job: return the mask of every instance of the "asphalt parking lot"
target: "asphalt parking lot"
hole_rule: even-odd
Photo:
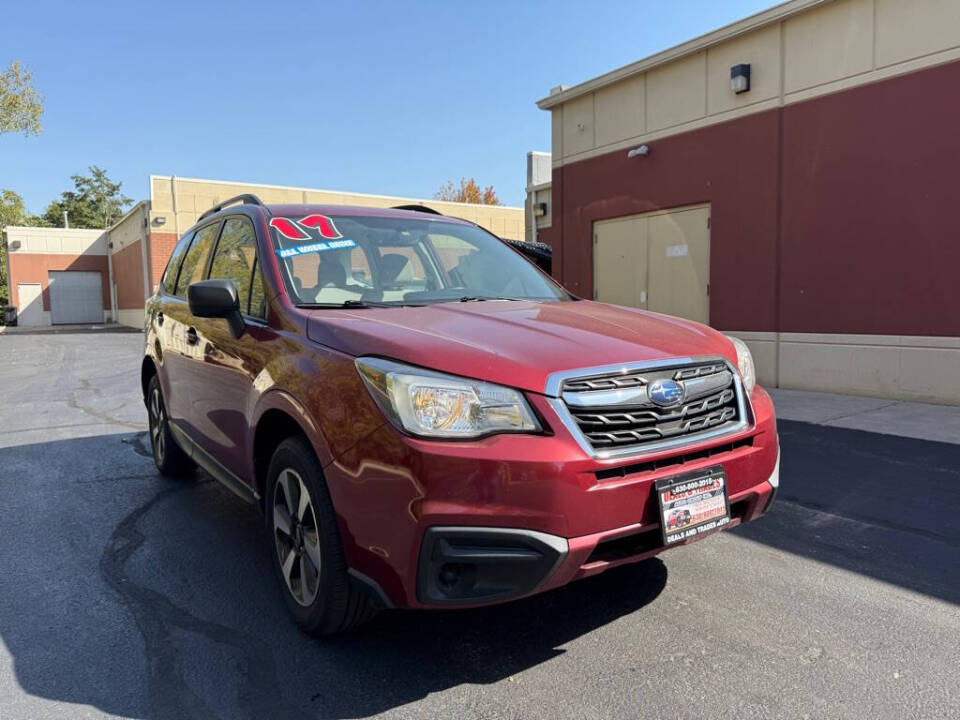
[[[782,489],[777,505],[767,518],[649,560],[518,603],[478,611],[386,613],[354,635],[323,643],[300,634],[288,620],[273,577],[258,515],[205,475],[185,484],[164,480],[153,470],[138,382],[142,335],[97,333],[0,336],[0,719],[71,717],[195,718],[444,717],[471,718],[786,718],[955,718],[960,716],[960,446],[782,421]]]

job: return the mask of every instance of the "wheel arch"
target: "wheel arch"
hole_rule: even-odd
[[[266,492],[265,486],[268,467],[274,450],[283,440],[293,436],[304,436],[313,448],[321,465],[326,466],[332,459],[331,453],[317,426],[305,408],[291,396],[282,391],[272,391],[263,396],[250,429],[249,446],[251,450],[250,465],[256,491],[263,497]]]
[[[145,403],[147,400],[147,394],[150,381],[153,376],[158,374],[158,370],[156,364],[151,356],[147,355],[143,360],[141,366],[141,372],[140,376],[141,382],[142,396]]]

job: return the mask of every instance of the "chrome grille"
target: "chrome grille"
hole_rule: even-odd
[[[564,383],[564,388],[567,392],[618,389],[639,386],[645,384],[644,379],[638,375],[625,375],[627,376],[577,380],[572,380]]]
[[[560,388],[562,399],[575,425],[591,448],[597,451],[629,451],[671,440],[695,442],[702,434],[722,434],[726,429],[733,430],[745,420],[739,384],[732,368],[722,361],[706,361],[682,366],[649,368],[628,372],[616,372],[564,379]],[[663,407],[652,400],[648,391],[657,380],[673,380],[684,388],[683,399],[675,405]]]

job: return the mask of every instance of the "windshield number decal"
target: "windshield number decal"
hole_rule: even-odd
[[[281,235],[285,238],[292,240],[306,241],[313,238],[308,230],[313,230],[319,234],[322,239],[329,240],[336,240],[343,237],[330,217],[320,214],[312,214],[297,220],[285,217],[272,217],[269,224]]]

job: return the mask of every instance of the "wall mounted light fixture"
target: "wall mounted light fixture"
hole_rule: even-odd
[[[164,216],[158,216],[153,219],[153,223],[156,225],[164,225],[166,222],[166,217]]]
[[[731,67],[731,89],[736,94],[740,94],[750,90],[750,86],[751,68],[750,64],[739,64]]]
[[[645,144],[635,148],[629,150],[627,155],[628,159],[631,159],[638,156],[647,156],[650,151],[649,146]]]

